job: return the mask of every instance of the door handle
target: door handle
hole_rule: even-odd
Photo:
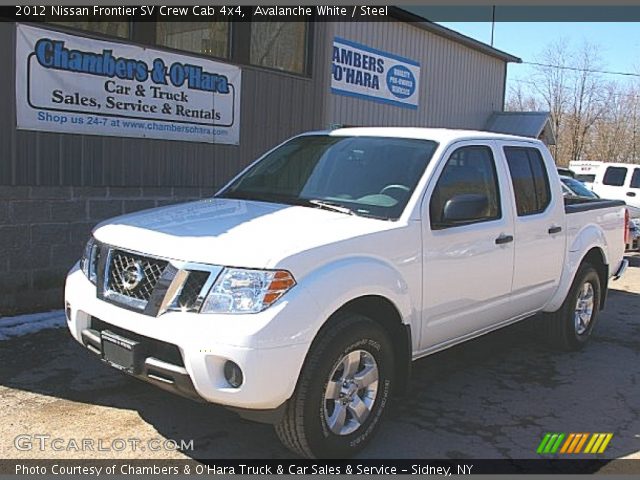
[[[560,226],[553,226],[548,229],[548,232],[550,235],[559,233],[562,231],[562,227]]]
[[[626,195],[630,197],[635,197],[636,195],[636,193],[634,192],[627,192]]]
[[[497,238],[495,239],[495,243],[499,245],[509,243],[513,241],[514,239],[514,237],[510,235],[506,235],[502,234]]]

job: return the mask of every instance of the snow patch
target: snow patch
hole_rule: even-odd
[[[33,333],[47,329],[64,327],[66,323],[66,318],[63,309],[54,311],[34,314],[28,314],[9,317],[0,317],[0,341]]]

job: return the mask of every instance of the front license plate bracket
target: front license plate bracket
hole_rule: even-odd
[[[109,330],[103,330],[101,334],[102,360],[111,366],[130,374],[137,374],[141,371],[144,359],[143,352],[143,345],[139,342],[114,333]]]

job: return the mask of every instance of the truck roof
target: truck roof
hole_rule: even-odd
[[[437,128],[402,127],[350,127],[346,128],[339,128],[331,131],[315,132],[309,133],[319,133],[328,134],[332,136],[363,136],[407,138],[429,140],[435,141],[441,143],[448,143],[455,140],[477,139],[492,140],[514,140],[532,142],[539,142],[539,140],[533,138],[499,133],[473,130]]]

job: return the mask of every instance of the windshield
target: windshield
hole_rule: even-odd
[[[597,195],[586,187],[582,182],[572,178],[565,177],[561,179],[562,181],[569,189],[574,195],[579,196],[591,198],[597,198]]]
[[[217,196],[227,198],[236,198],[328,209],[344,213],[386,219],[397,219],[401,214],[433,154],[437,146],[436,142],[424,140],[375,137],[349,137],[322,135],[296,137],[273,151],[235,180]]]

